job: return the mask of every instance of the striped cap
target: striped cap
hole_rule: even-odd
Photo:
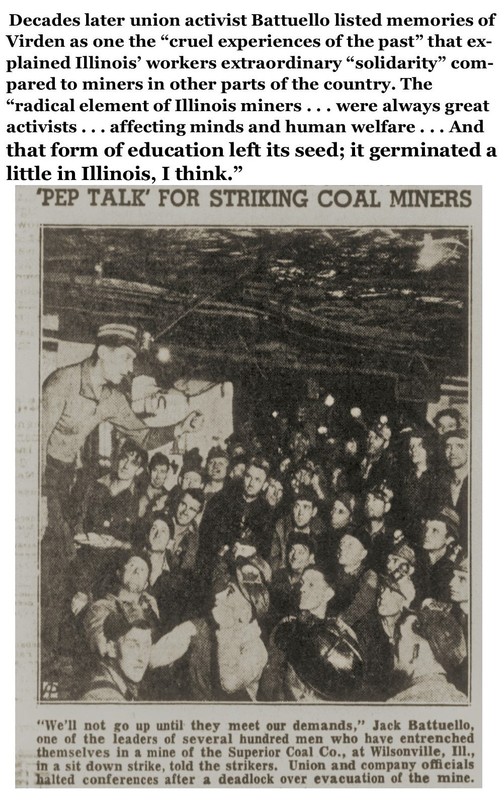
[[[128,346],[137,353],[140,349],[141,345],[138,329],[132,325],[117,323],[110,323],[99,326],[96,336],[96,341],[97,345],[105,345],[111,347],[115,347]]]

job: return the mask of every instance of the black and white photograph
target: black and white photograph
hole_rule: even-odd
[[[36,691],[37,714],[51,714],[61,705],[71,714],[142,707],[144,720],[164,710],[207,706],[214,720],[255,708],[262,720],[281,719],[291,706],[299,719],[336,719],[355,710],[358,725],[370,725],[377,711],[390,709],[400,720],[402,712],[462,720],[480,689],[472,607],[479,591],[472,565],[480,550],[471,498],[472,338],[474,287],[474,227],[454,209],[433,211],[389,209],[382,215],[354,207],[341,214],[292,212],[293,189],[274,190],[275,209],[240,211],[245,224],[223,208],[206,223],[203,209],[189,222],[173,213],[152,225],[129,209],[123,225],[105,208],[90,220],[74,211],[70,221],[42,221],[31,238],[38,261],[39,365],[38,382],[38,546],[29,553],[36,567]]]
[[[113,702],[134,700],[465,703],[468,696],[470,576],[468,509],[468,324],[470,232],[465,228],[389,227],[194,227],[136,228],[48,226],[42,230],[43,305],[41,446],[46,523],[40,549],[40,657],[41,699]]]

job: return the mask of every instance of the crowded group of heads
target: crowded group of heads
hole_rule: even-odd
[[[169,456],[156,452],[147,463],[145,452],[131,441],[123,444],[112,467],[105,493],[88,492],[88,515],[102,530],[83,533],[103,535],[105,543],[118,542],[111,550],[80,538],[76,574],[84,576],[72,598],[74,617],[81,617],[88,643],[103,658],[114,659],[128,679],[138,684],[148,668],[151,644],[191,622],[191,642],[200,630],[194,621],[205,619],[221,642],[224,630],[240,631],[252,625],[269,653],[253,691],[258,699],[385,700],[398,696],[415,674],[444,675],[450,690],[468,694],[467,655],[469,601],[468,440],[459,411],[447,408],[422,425],[395,425],[383,414],[366,426],[353,414],[353,428],[332,431],[326,426],[303,426],[305,415],[297,415],[295,428],[281,421],[265,430],[251,429],[211,449],[204,460],[197,449],[187,453],[181,466]],[[131,501],[138,512],[131,520]],[[115,579],[104,585],[103,574]]]

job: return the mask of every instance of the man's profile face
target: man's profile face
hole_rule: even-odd
[[[440,520],[427,520],[424,525],[423,538],[423,548],[428,551],[433,551],[440,550],[448,544],[449,538],[445,521]]]
[[[120,384],[122,380],[133,372],[134,363],[136,355],[135,351],[127,345],[123,345],[119,347],[109,347],[101,344],[98,348],[98,357],[101,364],[103,376],[106,382],[116,385]]]
[[[299,599],[299,610],[313,611],[329,601],[330,597],[330,589],[323,575],[317,570],[307,568],[301,577]]]
[[[150,482],[151,486],[155,489],[161,489],[164,485],[167,478],[169,469],[167,465],[163,464],[158,464],[150,470]]]
[[[450,468],[455,469],[465,466],[467,464],[468,454],[467,440],[454,436],[448,438],[445,444],[445,457]]]
[[[450,595],[451,600],[456,603],[465,603],[469,601],[469,577],[467,572],[460,570],[454,570],[454,573],[449,585]]]
[[[201,503],[189,494],[187,493],[182,496],[176,509],[175,518],[178,525],[183,526],[189,525],[195,518],[201,510]]]
[[[262,468],[252,465],[247,468],[244,477],[244,494],[246,497],[251,499],[257,497],[260,493],[266,481],[267,476],[265,471]]]
[[[128,633],[118,639],[116,643],[117,662],[120,669],[124,676],[129,680],[135,683],[139,683],[143,678],[149,663],[152,641],[152,635],[150,630],[146,629],[132,628]]]

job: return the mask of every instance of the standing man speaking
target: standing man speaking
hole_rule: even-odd
[[[42,578],[48,580],[48,585],[42,588],[58,594],[55,583],[61,585],[63,578],[62,571],[74,554],[73,533],[69,520],[70,514],[70,496],[80,452],[88,436],[101,422],[108,421],[120,432],[147,450],[159,447],[186,433],[196,432],[202,428],[203,415],[195,410],[176,425],[154,428],[147,427],[135,414],[120,387],[121,382],[132,373],[135,358],[141,347],[139,331],[131,325],[112,323],[103,325],[98,329],[94,353],[82,362],[57,369],[47,377],[42,389],[41,440],[42,494],[47,503],[47,529],[42,546]],[[56,568],[62,581],[53,573]]]
[[[147,450],[157,448],[185,433],[193,433],[202,427],[203,416],[196,410],[176,425],[159,428],[149,428],[136,416],[123,392],[118,388],[124,378],[132,373],[135,358],[140,348],[139,332],[132,325],[114,324],[101,325],[97,333],[95,350],[91,356],[80,363],[58,369],[49,375],[43,385],[41,430],[42,468],[63,466],[66,471],[75,463],[79,452],[89,434],[103,421],[108,421],[127,437],[133,439]]]

